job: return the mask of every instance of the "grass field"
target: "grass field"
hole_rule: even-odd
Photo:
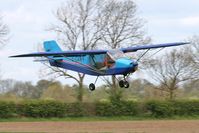
[[[67,121],[78,121],[82,122],[96,121],[137,121],[154,120],[199,120],[199,116],[174,116],[166,118],[157,118],[149,116],[139,116],[133,117],[127,116],[111,117],[99,117],[93,116],[95,117],[72,117],[56,118],[30,118],[26,117],[14,118],[0,118],[0,122],[36,122],[40,121],[41,122],[52,121],[56,122],[63,121],[69,122]]]

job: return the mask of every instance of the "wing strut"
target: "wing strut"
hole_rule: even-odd
[[[146,53],[151,49],[147,49],[137,60],[137,62],[139,62],[141,58],[145,55],[146,55]]]
[[[137,60],[138,63],[142,57],[147,54],[147,53],[150,49],[146,50]],[[155,55],[160,52],[160,51],[164,49],[164,47],[160,49],[154,53],[149,57],[151,57]]]
[[[165,48],[162,48],[160,49],[151,55],[150,57],[152,57],[158,53]]]

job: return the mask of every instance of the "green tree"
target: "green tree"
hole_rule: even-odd
[[[199,96],[199,80],[192,80],[188,82],[183,85],[183,97],[186,98],[197,98],[198,100]]]
[[[32,99],[30,98],[35,98],[34,93],[36,88],[35,87],[31,82],[28,82],[16,81],[14,84],[13,88],[8,92],[11,93],[12,93],[19,97],[23,98],[27,98]]]
[[[36,85],[35,88],[34,97],[36,98],[40,98],[45,90],[51,85],[55,82],[47,80],[46,80],[39,80]]]
[[[130,81],[130,87],[129,89],[125,89],[124,91],[124,95],[126,99],[135,99],[133,100],[140,99],[149,98],[152,96],[149,94],[149,90],[150,92],[154,86],[153,84],[148,81],[144,79],[138,79]]]
[[[55,82],[51,84],[43,93],[41,97],[41,99],[51,99],[67,102],[74,102],[75,100],[74,93],[74,89],[72,89],[72,88],[68,86],[64,86],[59,82]]]

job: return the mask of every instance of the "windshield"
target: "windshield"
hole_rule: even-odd
[[[111,50],[106,53],[115,61],[120,58],[126,58],[125,53],[124,55],[123,51],[119,50]]]

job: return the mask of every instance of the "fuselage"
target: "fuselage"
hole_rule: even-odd
[[[53,66],[59,67],[70,70],[86,74],[96,76],[114,75],[125,75],[129,73],[132,73],[136,71],[138,67],[138,63],[134,60],[127,58],[118,58],[118,59],[111,63],[106,65],[101,68],[97,68],[97,67],[91,64],[82,63],[82,61],[80,62],[73,61],[69,59],[65,59],[58,61],[51,60],[50,63]],[[83,58],[82,60],[84,60]]]

